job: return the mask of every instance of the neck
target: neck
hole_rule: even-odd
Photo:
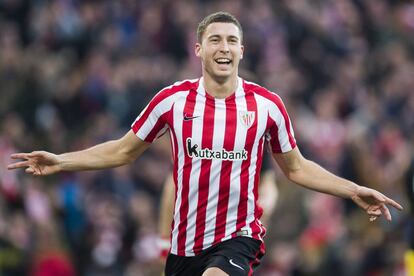
[[[236,89],[238,84],[238,80],[237,75],[232,76],[224,80],[223,81],[212,78],[209,74],[204,74],[203,78],[204,80],[204,87],[208,94],[215,98],[222,99],[227,97],[231,95],[235,92]]]

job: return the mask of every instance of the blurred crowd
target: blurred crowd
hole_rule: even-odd
[[[257,275],[268,276],[296,275],[301,276],[321,275],[354,276],[404,275],[404,255],[414,234],[413,172],[414,162],[414,3],[400,0],[257,0],[253,1],[175,0],[99,0],[1,0],[0,9],[0,275],[86,275],[160,275],[162,267],[158,259],[157,238],[157,222],[162,185],[171,168],[168,136],[156,142],[144,155],[130,166],[99,172],[65,173],[43,178],[26,176],[23,171],[6,171],[10,153],[42,149],[57,153],[82,149],[107,140],[118,138],[128,131],[131,123],[158,90],[178,80],[200,77],[200,62],[193,53],[197,23],[209,13],[222,10],[235,14],[243,26],[245,51],[239,74],[276,92],[284,99],[293,122],[296,138],[303,154],[332,171],[356,182],[379,190],[405,205],[403,213],[392,210],[393,220],[389,224],[382,219],[371,224],[366,214],[349,201],[305,190],[290,183],[278,172],[279,201],[267,227],[267,254]]]

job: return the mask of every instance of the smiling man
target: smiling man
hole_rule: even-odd
[[[235,91],[238,79],[238,69],[239,63],[242,58],[244,48],[242,44],[242,29],[240,23],[233,17],[231,22],[226,22],[224,18],[221,23],[219,17],[225,18],[225,14],[215,14],[205,18],[199,25],[197,32],[198,43],[195,48],[196,55],[201,58],[203,70],[203,75],[207,90],[209,94],[217,98],[225,98]]]
[[[263,238],[266,230],[260,221],[263,209],[257,204],[259,177],[265,144],[269,145],[275,159],[285,174],[291,181],[310,189],[351,199],[368,213],[370,221],[382,215],[391,220],[387,204],[402,210],[399,204],[377,191],[361,186],[332,174],[302,156],[296,144],[292,125],[284,104],[278,95],[256,84],[241,79],[238,75],[238,67],[243,55],[242,28],[236,18],[224,11],[208,15],[197,27],[198,41],[195,46],[195,54],[201,59],[202,78],[178,82],[160,91],[134,121],[129,132],[122,138],[104,143],[85,150],[57,155],[43,151],[13,154],[11,158],[24,160],[10,165],[9,169],[26,167],[26,172],[35,175],[46,175],[62,171],[101,169],[124,165],[133,161],[159,136],[168,130],[171,137],[174,166],[173,174],[176,196],[171,236],[171,248],[166,265],[165,275],[215,275],[251,275],[264,253]]]

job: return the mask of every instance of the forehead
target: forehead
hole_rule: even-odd
[[[205,38],[207,38],[214,35],[224,36],[225,37],[230,36],[234,36],[239,38],[240,40],[240,31],[238,27],[234,24],[232,23],[214,22],[214,23],[209,24],[206,29],[204,35]]]

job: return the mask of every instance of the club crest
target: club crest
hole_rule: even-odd
[[[255,112],[253,111],[239,111],[239,117],[241,121],[242,125],[243,125],[248,128],[249,128],[253,125],[255,118]]]

